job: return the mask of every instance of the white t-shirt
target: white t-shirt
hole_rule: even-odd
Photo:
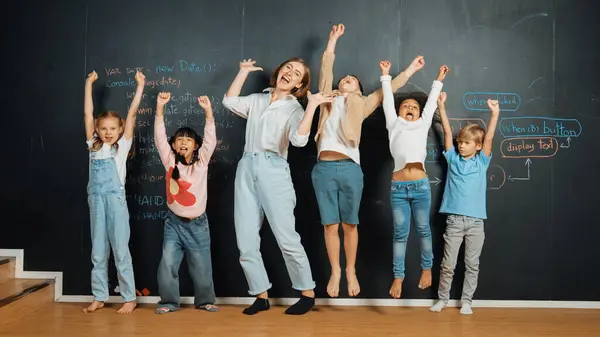
[[[319,141],[319,147],[318,151],[319,155],[323,151],[334,151],[346,155],[359,165],[360,163],[360,152],[358,147],[353,147],[346,138],[341,127],[342,118],[345,114],[345,96],[336,96],[332,105],[331,113],[325,122],[323,132]]]
[[[120,180],[122,185],[125,186],[126,169],[126,165],[128,154],[131,148],[133,141],[133,137],[128,140],[123,136],[117,141],[118,147],[118,151],[115,152],[114,158]],[[111,151],[111,147],[105,143],[100,150],[95,153],[95,159],[105,159],[113,157]],[[93,145],[96,135],[90,139],[86,141],[89,149]],[[89,158],[91,164],[92,151],[90,151]]]

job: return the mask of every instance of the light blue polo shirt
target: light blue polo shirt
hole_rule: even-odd
[[[450,150],[443,152],[448,164],[448,169],[443,197],[440,209],[440,213],[452,214],[468,216],[481,219],[487,219],[486,206],[487,172],[492,156],[487,156],[481,151],[470,159],[464,160],[453,146]]]

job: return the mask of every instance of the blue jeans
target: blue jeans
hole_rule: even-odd
[[[118,275],[120,294],[125,302],[136,300],[135,284],[132,260],[129,249],[130,228],[129,223],[129,215],[124,188],[121,184],[114,159],[110,158],[97,160],[92,158],[90,165],[90,179],[87,187],[90,216],[92,247],[91,255],[93,266],[91,277],[94,300],[104,302],[109,298],[108,283],[108,262],[111,246]]]
[[[216,303],[213,282],[210,244],[211,245],[209,225],[206,213],[192,220],[180,218],[170,211],[165,220],[162,256],[158,271],[158,286],[161,299],[157,306],[175,310],[179,308],[180,295],[179,290],[179,270],[185,253],[190,275],[194,285],[194,305],[198,307],[203,305]]]
[[[391,190],[391,204],[393,212],[394,229],[393,232],[393,266],[394,278],[404,278],[405,274],[405,259],[407,242],[410,230],[411,214],[414,220],[416,230],[420,238],[421,256],[421,266],[423,270],[431,270],[433,262],[432,242],[430,224],[431,193],[429,179],[425,178],[420,180],[406,182],[404,181],[392,181]]]
[[[249,287],[249,294],[254,296],[269,290],[271,286],[260,251],[260,237],[259,232],[263,223],[265,212],[272,231],[281,251],[294,289],[301,291],[314,289],[315,285],[307,256],[301,242],[299,234],[295,230],[295,221],[294,210],[296,203],[296,197],[288,163],[285,159],[272,152],[258,152],[252,153],[246,152],[238,164],[235,181],[234,200],[234,215],[237,244],[240,254],[240,263],[245,274]]]

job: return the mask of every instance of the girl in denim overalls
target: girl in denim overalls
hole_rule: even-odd
[[[134,77],[137,83],[136,92],[128,112],[125,124],[116,112],[109,111],[101,113],[94,122],[93,114],[92,83],[98,79],[98,74],[94,71],[88,75],[85,87],[84,116],[87,144],[90,152],[89,181],[87,188],[90,211],[93,268],[91,276],[94,301],[82,311],[87,313],[102,308],[109,296],[108,287],[108,258],[112,247],[116,267],[118,274],[120,292],[124,302],[118,313],[131,313],[136,306],[136,294],[132,262],[128,246],[130,234],[129,217],[125,194],[126,161],[133,142],[133,134],[137,112],[143,93],[145,76],[138,71]]]

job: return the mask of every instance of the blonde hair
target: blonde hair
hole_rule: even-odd
[[[477,144],[482,144],[485,136],[486,132],[480,125],[476,124],[469,124],[462,128],[459,132],[457,136],[457,141],[466,141],[473,140]]]
[[[119,127],[121,131],[119,134],[119,139],[112,145],[115,149],[115,151],[118,151],[118,141],[123,135],[124,129],[125,119],[121,118],[117,112],[113,111],[105,111],[97,116],[95,123],[95,126],[97,126],[100,120],[105,119],[111,118],[115,118],[119,120]],[[104,143],[96,134],[92,145],[89,149],[89,151],[99,151],[102,147]],[[128,157],[133,157],[133,146],[129,153]]]

